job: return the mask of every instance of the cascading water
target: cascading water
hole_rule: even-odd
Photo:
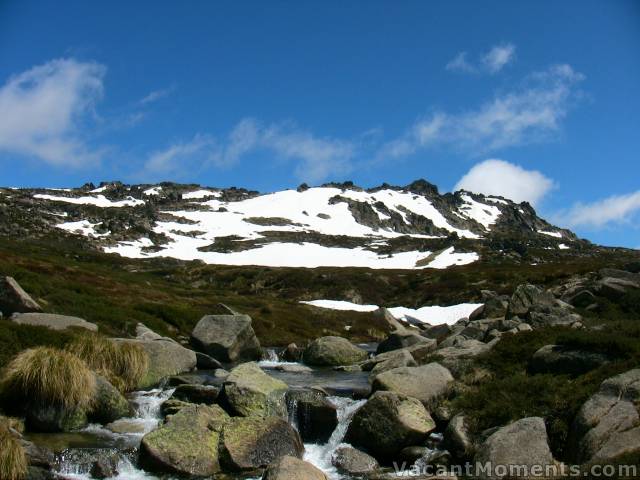
[[[98,425],[91,425],[83,431],[103,438],[110,444],[115,442],[131,448],[124,450],[113,448],[68,448],[57,456],[57,473],[69,479],[82,480],[92,479],[91,470],[96,461],[100,460],[115,463],[118,474],[112,479],[117,480],[153,480],[158,478],[138,469],[134,466],[135,452],[143,435],[155,429],[161,418],[160,411],[162,403],[168,399],[173,393],[174,389],[162,390],[157,390],[133,392],[131,400],[135,413],[133,417],[120,419],[112,424],[108,428]]]
[[[336,449],[342,444],[353,415],[367,400],[361,400],[357,401],[346,397],[330,397],[327,399],[337,407],[338,424],[327,443],[322,445],[314,444],[305,444],[305,454],[304,459],[318,468],[324,471],[329,478],[333,480],[337,480],[342,478],[335,468],[332,464],[332,457]]]

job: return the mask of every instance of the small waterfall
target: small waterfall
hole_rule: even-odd
[[[336,449],[342,444],[353,415],[360,407],[366,403],[366,400],[360,400],[356,401],[346,397],[329,397],[328,400],[332,402],[337,408],[338,420],[338,424],[327,443],[322,445],[314,444],[305,444],[305,454],[304,459],[318,468],[324,471],[327,476],[333,480],[342,478],[332,464],[332,456]]]

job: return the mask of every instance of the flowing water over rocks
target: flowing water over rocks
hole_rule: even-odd
[[[131,418],[121,419],[108,425],[90,425],[81,431],[65,434],[30,434],[30,440],[49,448],[56,453],[57,465],[56,473],[63,479],[84,480],[107,478],[114,480],[174,480],[172,475],[153,475],[137,468],[138,447],[143,436],[156,428],[161,420],[161,405],[174,393],[174,388],[159,389],[135,392],[129,398],[135,413]],[[346,480],[352,477],[340,474],[332,464],[332,458],[337,448],[345,445],[343,441],[352,416],[365,402],[364,397],[369,388],[366,372],[343,372],[330,369],[310,369],[285,368],[302,366],[296,363],[278,361],[276,357],[260,362],[260,366],[270,375],[287,383],[291,389],[308,389],[313,387],[330,393],[326,400],[336,408],[338,424],[325,444],[305,443],[304,459],[326,473],[330,480]],[[289,422],[298,429],[295,402],[288,402]],[[200,371],[198,375],[213,379],[210,372]],[[238,480],[257,477],[237,476]]]

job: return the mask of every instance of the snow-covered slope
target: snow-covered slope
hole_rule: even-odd
[[[133,186],[110,184],[73,190],[55,190],[17,191],[42,205],[57,228],[87,237],[106,251],[129,257],[171,257],[184,260],[200,260],[212,264],[281,266],[295,267],[342,266],[397,269],[438,268],[468,264],[479,259],[479,253],[456,239],[479,242],[495,231],[511,228],[527,230],[528,234],[566,242],[573,240],[571,232],[558,229],[539,219],[527,204],[517,205],[505,199],[462,192],[440,195],[436,187],[422,180],[402,188],[387,186],[366,190],[347,184],[334,184],[313,188],[304,187],[261,195],[241,189],[220,189],[170,184]],[[4,192],[16,195],[16,189]]]

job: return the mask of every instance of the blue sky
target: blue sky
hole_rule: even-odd
[[[89,181],[120,179],[129,183],[170,180],[216,186],[242,186],[264,191],[350,179],[360,185],[404,184],[422,176],[446,191],[459,187],[531,201],[544,216],[597,243],[640,248],[640,3],[636,1],[350,1],[262,1],[118,2],[0,0],[0,184],[11,186],[77,186]]]

